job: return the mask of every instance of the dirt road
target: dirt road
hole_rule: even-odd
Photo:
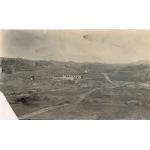
[[[68,104],[63,104],[65,105],[57,106],[52,106],[41,109],[37,111],[35,111],[31,113],[26,114],[19,117],[20,120],[27,119],[29,119],[30,118],[38,115],[44,113],[48,111],[54,110],[63,106],[70,105]]]
[[[82,94],[79,96],[79,100],[78,100],[74,103],[69,104],[65,104],[57,106],[52,106],[41,109],[37,111],[35,111],[31,113],[20,116],[19,119],[28,119],[32,117],[46,112],[60,108],[64,106],[72,105],[80,103],[82,101],[89,95],[95,91],[101,88],[95,88],[86,93]]]
[[[46,112],[60,108],[64,106],[66,106],[78,104],[82,102],[85,98],[89,96],[89,95],[97,90],[102,89],[100,88],[96,88],[92,89],[89,91],[80,95],[78,100],[73,103],[69,104],[65,104],[58,106],[53,106],[47,107],[31,113],[27,114],[24,115],[19,117],[19,119],[28,119],[30,118]],[[104,76],[107,81],[113,85],[116,86],[116,84],[112,81],[111,80],[107,74],[108,73],[103,73]],[[56,89],[54,90],[53,91],[61,90],[65,90],[63,89]]]
[[[112,81],[109,77],[107,73],[102,73],[107,81],[113,85],[114,86],[119,86],[117,84]]]

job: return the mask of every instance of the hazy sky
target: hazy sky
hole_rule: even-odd
[[[61,61],[93,62],[116,63],[125,63],[132,62],[140,60],[150,60],[150,30],[5,30],[0,32],[0,56],[5,57],[20,57],[32,59],[56,60]]]

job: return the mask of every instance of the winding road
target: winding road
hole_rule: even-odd
[[[78,104],[81,102],[92,93],[97,90],[101,88],[95,88],[86,93],[80,95],[78,100],[74,103],[68,104],[58,105],[60,106],[56,105],[58,106],[52,106],[41,109],[37,111],[35,111],[31,113],[26,114],[19,117],[19,119],[23,120],[24,119],[29,119],[30,118],[38,115],[46,112],[60,108],[63,106],[67,106],[71,105]]]
[[[56,105],[58,106],[52,106],[40,109],[40,110],[32,112],[33,113],[29,113],[21,116],[18,118],[22,120],[25,119],[30,119],[32,117],[36,116],[40,114],[42,114],[46,112],[54,110],[60,108],[64,106],[67,106],[81,103],[85,98],[89,96],[89,95],[97,90],[102,89],[100,88],[96,88],[92,89],[89,91],[80,95],[78,100],[76,102],[69,104],[58,105],[60,106]],[[108,75],[107,73],[103,73],[104,76],[107,81],[113,85],[116,86],[116,84],[112,81],[111,80]]]
[[[111,80],[107,73],[102,73],[107,81],[113,85],[114,86],[119,86]]]

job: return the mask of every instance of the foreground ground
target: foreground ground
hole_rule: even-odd
[[[5,75],[1,85],[1,89],[4,93],[15,112],[20,119],[150,119],[150,88],[149,84],[138,82],[112,81],[106,73],[103,73],[104,78],[96,81],[89,81],[95,84],[90,84],[85,86],[86,81],[79,81],[77,84],[73,83],[61,81],[54,85],[52,78],[44,76],[43,78],[32,80],[29,78],[25,78],[25,76],[28,76],[28,72],[20,72],[12,75]]]

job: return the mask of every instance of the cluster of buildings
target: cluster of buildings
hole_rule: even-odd
[[[83,74],[63,74],[62,79],[67,80],[78,80],[83,79],[84,75],[83,77]]]

